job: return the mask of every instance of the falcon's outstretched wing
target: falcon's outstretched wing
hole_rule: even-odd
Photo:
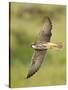
[[[35,75],[35,72],[37,72],[41,65],[45,55],[46,55],[47,49],[43,50],[35,50],[32,57],[32,66],[31,66],[27,76],[26,78],[27,78],[31,77],[34,73]],[[41,31],[40,32],[36,42],[36,44],[43,43],[50,42],[51,34],[52,25],[49,17],[45,17],[45,22]]]

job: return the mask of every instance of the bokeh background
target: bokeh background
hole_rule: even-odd
[[[19,3],[13,2],[9,4],[10,10],[9,8],[10,14],[9,13],[10,21],[10,53],[11,51],[10,56],[10,87],[26,87],[43,86],[60,85],[64,85],[66,82],[66,6],[60,5],[53,5],[41,4]],[[63,48],[60,50],[48,50],[46,59],[44,59],[43,63],[40,69],[34,76],[29,79],[25,79],[25,78],[27,75],[29,69],[31,65],[31,58],[34,50],[31,47],[31,43],[34,42],[39,32],[42,28],[45,16],[49,16],[51,18],[53,26],[52,33],[51,41],[54,42],[62,42],[63,44]]]

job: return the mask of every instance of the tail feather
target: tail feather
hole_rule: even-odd
[[[51,49],[55,48],[59,49],[63,47],[63,44],[61,42],[57,43],[53,43],[49,42],[47,44],[47,48],[51,48]]]
[[[58,43],[57,44],[57,48],[62,48],[63,46],[64,45],[60,42]]]

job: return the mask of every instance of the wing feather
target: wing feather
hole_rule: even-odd
[[[47,49],[45,50],[35,50],[32,57],[32,64],[30,69],[29,70],[27,77],[28,79],[30,77],[38,71],[42,63],[47,51]],[[52,25],[50,20],[48,16],[47,18],[46,16],[45,21],[42,31],[40,32],[38,37],[36,43],[41,43],[39,42],[44,43],[45,43],[50,41],[51,33]]]

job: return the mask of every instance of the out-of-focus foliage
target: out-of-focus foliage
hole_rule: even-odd
[[[61,84],[65,84],[65,71],[66,53],[66,21],[66,6],[60,5],[51,5],[39,4],[35,4],[17,3],[11,3],[10,6],[10,48],[11,54],[10,58],[11,66],[11,87],[20,87],[29,86],[52,85]],[[23,79],[25,78],[28,70],[26,69],[28,68],[30,64],[33,51],[33,49],[31,47],[31,43],[35,41],[37,36],[39,32],[42,28],[44,22],[44,18],[45,16],[49,16],[51,18],[53,26],[52,32],[52,36],[51,41],[54,42],[62,42],[63,44],[63,49],[61,50],[48,50],[47,56],[44,60],[43,64],[38,73],[30,79],[28,80]]]

